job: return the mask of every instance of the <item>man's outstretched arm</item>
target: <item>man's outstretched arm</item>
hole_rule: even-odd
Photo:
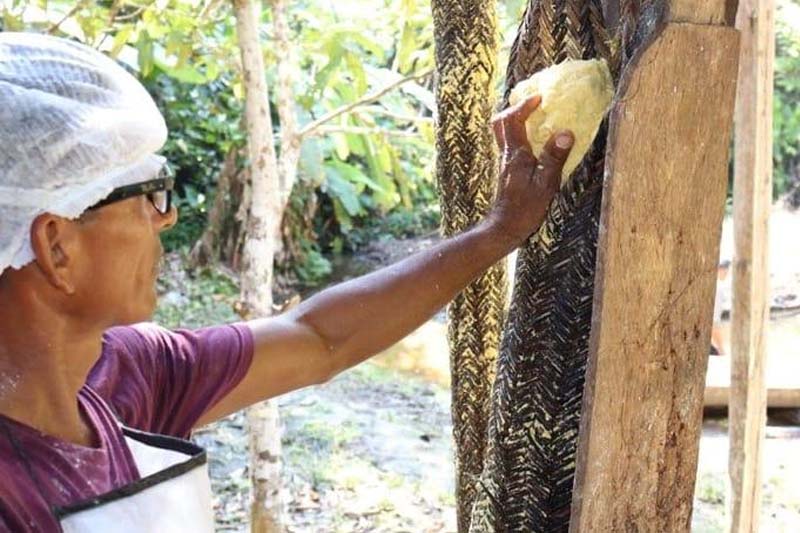
[[[200,424],[206,423],[259,401],[293,390],[322,382],[394,344],[422,324],[450,301],[470,282],[525,241],[541,224],[560,184],[562,168],[573,141],[571,134],[563,132],[550,139],[539,162],[531,155],[523,122],[540,101],[537,97],[504,112],[492,122],[502,154],[501,172],[497,198],[491,211],[483,221],[470,230],[388,267],[324,290],[283,315],[251,321],[249,325],[255,337],[255,351],[252,365],[243,381],[224,399],[201,419]]]

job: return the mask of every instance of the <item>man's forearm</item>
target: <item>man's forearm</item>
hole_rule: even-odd
[[[284,315],[250,321],[248,325],[253,333],[254,357],[246,376],[237,387],[203,419],[207,422],[261,400],[322,381],[384,349],[414,330],[448,302],[471,281],[510,252],[540,226],[561,183],[561,170],[574,140],[569,132],[561,132],[551,137],[538,160],[531,152],[527,138],[525,120],[541,101],[536,96],[502,112],[492,122],[502,157],[495,201],[486,220],[475,228],[396,264],[368,275],[325,290]]]
[[[331,355],[331,372],[335,374],[387,348],[414,330],[455,297],[465,286],[514,249],[517,244],[504,236],[502,229],[484,222],[470,230],[399,262],[365,276],[332,287],[312,297],[290,313],[294,319],[312,328],[324,341]]]

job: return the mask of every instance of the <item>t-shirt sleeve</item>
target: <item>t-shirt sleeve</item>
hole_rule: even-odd
[[[90,373],[87,383],[107,401],[126,425],[140,430],[186,438],[199,419],[241,382],[250,366],[253,355],[253,336],[248,326],[242,323],[191,330],[168,330],[150,322],[131,326],[112,328],[104,334],[101,358]]]

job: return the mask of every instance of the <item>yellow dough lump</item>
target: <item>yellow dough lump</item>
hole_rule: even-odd
[[[568,60],[538,72],[526,80],[519,82],[512,91],[509,98],[510,104],[514,105],[529,96],[540,95],[542,99],[540,106],[530,115],[526,122],[527,136],[533,152],[536,157],[540,156],[547,141],[555,131],[566,129],[571,130],[575,136],[575,143],[563,171],[562,183],[568,178],[581,161],[588,150],[614,95],[613,81],[605,60]]]

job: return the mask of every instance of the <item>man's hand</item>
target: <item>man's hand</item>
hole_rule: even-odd
[[[492,124],[501,154],[500,178],[495,203],[486,221],[515,247],[521,244],[541,226],[554,196],[560,188],[562,169],[574,142],[573,134],[567,130],[558,132],[552,136],[546,145],[539,161],[533,154],[526,135],[525,120],[541,104],[541,97],[534,96],[502,112],[493,119]]]

